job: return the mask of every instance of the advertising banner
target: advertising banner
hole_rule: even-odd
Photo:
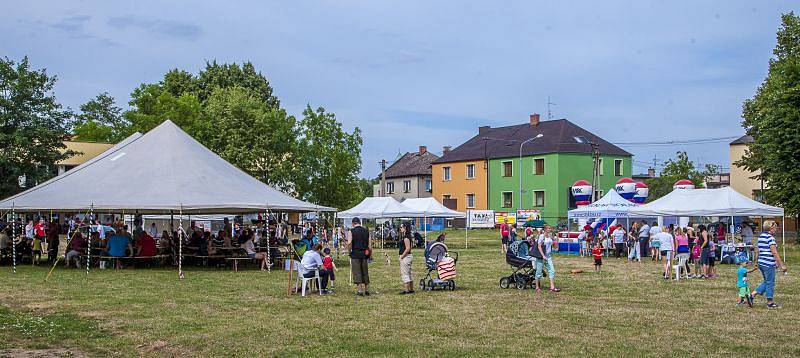
[[[468,228],[493,228],[495,225],[495,212],[492,210],[468,210]]]
[[[540,210],[534,210],[528,209],[526,210],[517,210],[516,219],[519,223],[524,223],[531,220],[540,220],[541,218],[541,214]]]
[[[495,212],[495,225],[498,225],[502,223],[511,224],[515,224],[516,222],[516,213],[499,212]]]

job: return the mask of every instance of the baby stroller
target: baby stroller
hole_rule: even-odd
[[[420,290],[433,290],[436,288],[455,290],[456,286],[454,279],[456,276],[456,263],[458,259],[458,253],[454,252],[450,253],[446,245],[440,241],[435,241],[426,245],[425,254],[425,265],[428,270],[426,276],[419,280]]]
[[[533,263],[534,259],[528,255],[530,248],[528,242],[523,240],[516,240],[510,244],[506,254],[506,262],[510,265],[513,270],[511,274],[500,279],[500,287],[504,289],[513,285],[519,289],[523,289],[527,286],[533,286],[535,275],[535,269]]]

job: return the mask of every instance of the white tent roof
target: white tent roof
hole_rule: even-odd
[[[408,207],[402,204],[393,198],[389,197],[368,197],[354,207],[345,211],[339,212],[337,216],[341,218],[348,218],[357,217],[363,219],[390,218],[415,217],[422,216],[421,212]]]
[[[638,204],[629,201],[623,198],[614,190],[610,190],[606,195],[594,202],[587,205],[568,211],[568,218],[613,218],[628,217],[631,210],[639,206]]]
[[[168,120],[144,135],[133,135],[86,163],[24,192],[0,201],[0,209],[9,209],[13,207],[18,211],[42,211],[49,210],[72,211],[85,211],[92,207],[95,211],[115,211],[138,212],[143,214],[178,213],[182,210],[184,214],[212,214],[241,213],[269,210],[302,211],[329,211],[333,209],[312,204],[294,198],[267,185],[250,176],[221,158],[195,140],[172,122]]]
[[[674,190],[665,196],[647,204],[631,210],[631,215],[642,216],[766,216],[784,216],[784,209],[767,205],[748,198],[729,187],[717,189]]]
[[[433,218],[463,218],[466,216],[464,213],[452,210],[444,206],[435,199],[431,197],[426,198],[410,198],[403,201],[402,204],[416,211],[421,212],[423,216]]]

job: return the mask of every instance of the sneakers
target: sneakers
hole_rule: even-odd
[[[781,307],[774,302],[771,303],[769,303],[766,305],[768,309],[776,309]]]

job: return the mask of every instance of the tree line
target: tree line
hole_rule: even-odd
[[[65,150],[64,139],[115,143],[136,132],[144,133],[170,119],[201,143],[226,160],[261,181],[302,199],[322,205],[344,208],[352,206],[364,197],[366,185],[360,178],[362,137],[360,129],[345,130],[334,114],[321,107],[315,108],[307,105],[299,118],[287,113],[276,96],[267,78],[249,62],[226,64],[209,61],[197,75],[177,68],[168,72],[157,83],[143,83],[132,91],[127,109],[120,108],[113,97],[104,92],[81,105],[77,111],[62,106],[52,93],[57,78],[47,73],[46,69],[33,69],[27,56],[18,62],[8,58],[0,59],[0,197],[6,197],[23,190],[17,178],[24,176],[29,187],[54,175],[55,163],[76,154]]]

